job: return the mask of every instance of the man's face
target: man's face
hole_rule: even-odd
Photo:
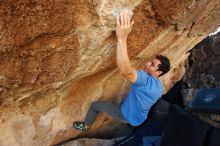
[[[161,64],[160,60],[159,60],[155,58],[151,61],[147,62],[144,68],[144,71],[153,76],[158,76],[163,72],[159,71],[158,70],[160,64]]]

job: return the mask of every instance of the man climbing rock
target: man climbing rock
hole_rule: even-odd
[[[83,131],[87,131],[92,124],[95,120],[99,112],[104,112],[109,115],[125,123],[128,123],[133,126],[137,126],[143,123],[147,119],[148,113],[150,109],[162,95],[163,89],[162,85],[159,79],[159,77],[168,72],[170,68],[170,63],[168,58],[162,55],[158,55],[151,61],[146,64],[143,70],[137,70],[131,66],[128,55],[127,50],[127,38],[129,33],[131,32],[134,21],[132,21],[127,11],[122,11],[116,20],[117,22],[116,30],[117,40],[117,57],[116,55],[117,66],[119,70],[121,75],[125,77],[132,84],[130,90],[128,94],[123,102],[118,104],[104,101],[97,101],[92,103],[86,116],[85,121],[77,121],[73,123],[73,127],[79,130]]]

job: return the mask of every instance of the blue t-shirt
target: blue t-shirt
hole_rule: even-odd
[[[150,75],[146,72],[142,70],[138,71],[137,72],[137,80],[133,83],[129,92],[126,98],[123,102],[121,106],[121,110],[124,117],[130,125],[137,126],[143,123],[147,118],[148,113],[152,105],[162,96],[163,88],[163,87],[160,81],[156,78]]]

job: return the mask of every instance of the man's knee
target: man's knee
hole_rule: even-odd
[[[92,103],[90,107],[90,108],[95,109],[95,110],[103,105],[103,102],[101,101],[96,101]]]
[[[110,102],[104,101],[95,101],[97,102],[93,102],[90,107],[91,108],[96,111],[105,111],[106,109],[110,109],[115,107],[113,106],[112,105]]]

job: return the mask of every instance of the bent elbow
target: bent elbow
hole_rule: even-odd
[[[119,71],[120,75],[124,75],[122,76],[127,75],[132,73],[132,69],[119,69]]]

